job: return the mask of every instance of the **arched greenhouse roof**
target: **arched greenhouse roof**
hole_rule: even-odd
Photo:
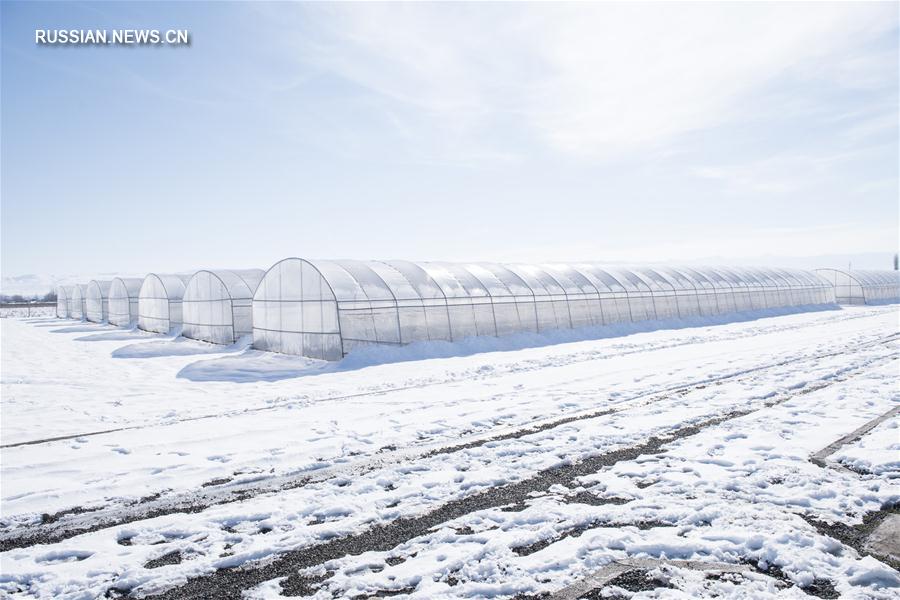
[[[254,294],[265,273],[262,269],[247,269],[243,270],[199,270],[187,282],[184,294],[182,311],[183,323],[182,335],[186,337],[221,344],[231,344],[241,337],[252,334],[252,314],[251,305]]]
[[[218,281],[231,298],[252,298],[259,283],[265,274],[265,270],[259,269],[202,269],[194,273],[188,280],[185,286],[185,298],[190,292],[191,283],[200,280],[198,276],[211,278]]]
[[[138,298],[140,290],[144,280],[143,278],[130,278],[116,277],[111,280],[109,294],[127,298]]]
[[[813,273],[796,270],[754,268],[653,266],[611,266],[588,262],[572,263],[522,264],[288,259],[276,263],[264,276],[254,298],[254,343],[255,347],[327,359],[340,358],[355,346],[373,343],[400,344],[422,340],[454,340],[474,336],[532,332],[615,323],[723,314],[730,312],[831,303],[835,299],[828,283]]]
[[[183,296],[185,287],[190,275],[176,274],[169,274],[149,273],[145,277],[142,283],[142,290],[146,285],[148,293],[152,287],[154,293],[161,290],[166,299],[180,300]]]
[[[869,304],[890,303],[900,301],[900,272],[889,270],[847,270],[827,268],[816,269],[817,274],[829,282],[833,286],[837,302],[844,304]]]

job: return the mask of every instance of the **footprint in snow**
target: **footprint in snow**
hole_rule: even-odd
[[[55,564],[60,563],[81,561],[86,559],[93,555],[93,552],[76,550],[67,550],[63,551],[54,551],[37,558],[37,562],[48,564]]]

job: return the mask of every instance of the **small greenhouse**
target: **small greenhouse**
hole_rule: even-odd
[[[265,272],[259,268],[247,270],[202,270],[195,273],[187,283],[182,303],[183,323],[182,336],[218,344],[232,344],[240,337],[252,334],[252,314],[251,305],[254,293]]]
[[[113,325],[127,328],[138,321],[139,293],[144,280],[140,278],[114,278],[110,284],[108,296],[108,322]]]
[[[73,289],[67,286],[57,286],[57,301],[56,316],[59,318],[69,318],[71,314],[70,308]]]
[[[85,300],[85,316],[88,321],[99,323],[104,322],[108,320],[108,297],[111,281],[103,280],[92,280],[86,285]]]
[[[896,302],[900,302],[900,272],[888,270],[842,270],[826,268],[816,270],[817,274],[827,280],[833,287],[836,301],[841,304],[878,304]]]
[[[72,287],[71,300],[69,306],[69,316],[72,318],[81,320],[85,318],[85,286],[82,284],[77,284]]]
[[[182,324],[182,301],[185,289],[189,276],[174,274],[157,274],[151,273],[146,276],[139,291],[138,328],[151,332],[166,333]]]
[[[336,361],[358,346],[372,344],[399,345],[417,341],[440,340],[452,341],[475,336],[492,336],[685,317],[718,315],[751,310],[834,303],[833,287],[813,272],[781,269],[657,267],[613,267],[592,263],[544,264],[451,263],[394,261],[334,261],[293,258],[282,260],[266,272],[253,299],[253,344],[255,348]]]

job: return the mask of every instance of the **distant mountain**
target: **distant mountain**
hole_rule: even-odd
[[[94,273],[93,274],[71,275],[55,275],[29,274],[9,276],[4,276],[0,282],[0,295],[20,295],[24,296],[43,295],[50,291],[55,291],[57,286],[64,285],[83,284],[95,279],[100,280],[107,280],[117,277],[142,277],[146,274]]]
[[[805,257],[766,255],[752,257],[730,258],[713,256],[699,259],[666,259],[662,257],[657,261],[650,262],[642,261],[609,261],[609,264],[659,264],[757,266],[763,267],[767,266],[788,268],[811,269],[826,267],[842,269],[881,269],[885,270],[893,268],[893,252],[872,252],[867,253],[822,255]],[[71,285],[79,283],[86,283],[93,279],[106,280],[116,277],[144,277],[147,273],[121,273],[107,272],[99,273],[72,275],[28,274],[2,277],[0,284],[0,294],[7,295],[19,294],[25,296],[42,295],[55,290],[58,285]]]

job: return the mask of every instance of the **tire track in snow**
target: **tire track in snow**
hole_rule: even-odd
[[[537,360],[524,361],[526,366],[516,363],[506,369],[485,374],[469,370],[450,378],[407,385],[319,398],[297,397],[278,402],[272,402],[263,406],[175,419],[166,419],[151,423],[30,440],[0,445],[0,449],[14,448],[103,435],[120,432],[146,429],[154,427],[163,427],[201,420],[242,415],[278,409],[302,402],[321,402],[342,401],[458,383],[462,381],[485,380],[533,370],[563,367],[581,363],[688,346],[719,342],[727,342],[787,331],[825,326],[841,321],[879,317],[881,313],[850,314],[830,321],[818,321],[783,327],[773,325],[729,336],[695,339],[667,344],[652,344],[626,351],[610,353],[594,352],[576,352],[562,358],[559,362],[549,363]],[[579,341],[600,341],[612,338],[598,338]],[[724,324],[740,323],[740,320]]]
[[[848,472],[853,472],[853,470],[836,461],[829,460],[828,457],[835,453],[843,446],[849,444],[858,440],[880,424],[885,421],[900,413],[900,406],[896,406],[885,413],[869,421],[856,430],[840,438],[814,454],[810,458],[810,462],[820,467],[825,468],[829,467]]]
[[[301,589],[307,592],[310,582],[297,572],[349,555],[358,555],[368,551],[385,552],[430,532],[437,526],[477,511],[509,505],[522,505],[534,492],[545,491],[555,485],[571,485],[574,480],[623,461],[634,460],[643,455],[657,453],[668,443],[695,435],[708,428],[828,387],[847,380],[885,362],[900,358],[893,354],[875,357],[858,366],[839,370],[837,374],[795,390],[790,390],[765,400],[753,407],[734,410],[692,424],[674,428],[664,435],[652,437],[642,443],[598,454],[574,463],[569,463],[540,471],[532,476],[514,483],[488,489],[466,497],[444,503],[435,509],[414,517],[406,517],[372,527],[361,532],[282,553],[267,561],[223,569],[188,580],[186,584],[156,595],[140,596],[162,600],[214,598],[241,598],[242,592],[270,580],[284,578],[280,585],[286,591]],[[116,590],[122,594],[132,590]]]
[[[381,453],[347,464],[317,470],[313,472],[272,477],[261,483],[258,476],[230,485],[226,482],[203,489],[180,493],[174,496],[153,496],[130,505],[96,509],[71,508],[52,515],[45,515],[39,525],[16,528],[0,534],[0,552],[42,544],[51,544],[82,534],[176,513],[194,514],[215,506],[243,501],[263,494],[277,493],[336,478],[360,476],[388,465],[407,463],[442,454],[449,454],[495,442],[519,438],[574,422],[602,417],[662,401],[674,395],[683,395],[713,384],[741,381],[773,369],[837,356],[872,346],[887,344],[899,338],[900,334],[893,334],[882,338],[848,345],[838,350],[786,359],[717,376],[703,378],[685,385],[670,386],[640,393],[619,401],[604,409],[587,409],[565,416],[508,428],[503,432],[491,431],[471,436],[449,445],[431,444]]]

